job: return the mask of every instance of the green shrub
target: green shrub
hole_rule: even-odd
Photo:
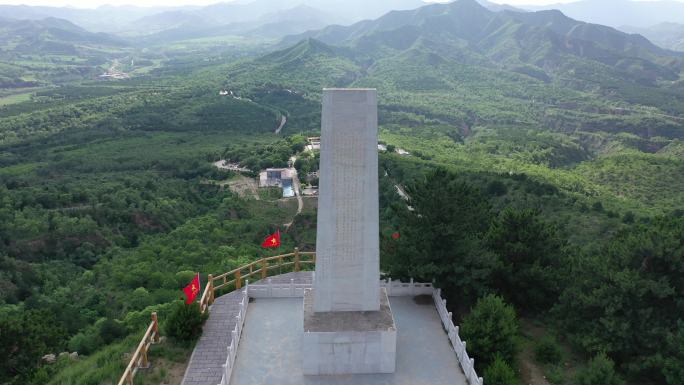
[[[140,287],[135,289],[131,295],[128,300],[130,307],[135,310],[139,310],[144,308],[152,304],[152,298],[148,290],[142,287]]]
[[[475,357],[479,367],[485,367],[493,362],[499,354],[504,361],[510,362],[514,361],[517,348],[518,326],[514,308],[510,305],[506,304],[502,298],[491,294],[478,300],[472,311],[464,320],[461,327],[461,334],[467,342],[467,350]]]
[[[69,339],[68,346],[69,350],[78,352],[83,355],[88,355],[93,353],[103,346],[110,344],[116,340],[126,336],[128,332],[125,326],[118,321],[107,318],[101,318],[93,324],[84,329]]]
[[[553,365],[555,366],[550,366],[546,369],[544,373],[546,378],[550,383],[558,385],[565,383],[565,375],[562,367]]]
[[[624,215],[622,221],[623,219],[623,223],[630,224],[634,223],[636,218],[634,213],[631,211],[627,211]]]
[[[506,195],[508,191],[507,187],[503,182],[499,181],[491,181],[487,186],[486,190],[489,195],[497,196],[501,196]]]
[[[122,323],[127,329],[129,333],[136,333],[147,328],[151,320],[151,313],[156,312],[160,321],[166,320],[175,309],[175,302],[168,302],[166,303],[153,305],[139,311],[131,311],[126,314],[122,322]]]
[[[665,382],[669,385],[684,385],[684,322],[678,322],[678,330],[668,337],[668,352],[663,369],[663,374],[665,378]]]
[[[206,314],[202,314],[198,303],[194,303],[187,305],[180,301],[175,303],[175,307],[165,324],[165,331],[168,336],[179,341],[187,342],[191,342],[197,339],[201,333],[203,324],[206,318]]]
[[[126,336],[127,332],[126,328],[123,324],[118,321],[110,319],[105,319],[99,326],[99,334],[104,343],[105,344],[109,344],[118,339]]]
[[[624,381],[616,374],[614,367],[614,363],[605,353],[601,353],[593,358],[586,367],[579,371],[575,380],[575,385],[625,385]]]
[[[550,364],[558,364],[562,359],[562,352],[560,347],[555,339],[551,336],[543,336],[537,343],[535,347],[535,358],[539,363]]]
[[[104,344],[101,338],[94,327],[90,327],[85,330],[76,334],[69,340],[68,345],[68,350],[78,352],[82,355],[88,355],[94,352],[98,349]]]
[[[519,382],[514,371],[504,360],[500,355],[497,355],[493,362],[485,369],[483,378],[485,383],[488,385],[519,385]]]
[[[175,274],[176,283],[178,288],[182,288],[188,285],[196,275],[198,273],[193,271],[183,270],[185,271],[180,271]]]

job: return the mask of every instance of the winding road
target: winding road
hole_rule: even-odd
[[[280,133],[282,129],[285,125],[287,122],[287,118],[284,114],[281,119],[280,125],[278,127],[275,131],[276,136],[277,135],[280,134]]]

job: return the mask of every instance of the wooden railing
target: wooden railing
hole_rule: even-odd
[[[298,248],[294,248],[294,252],[276,256],[263,258],[233,270],[217,276],[208,275],[207,284],[200,300],[200,308],[203,314],[214,301],[216,297],[216,291],[226,288],[230,288],[239,289],[243,287],[246,280],[255,276],[255,281],[261,279],[265,279],[274,272],[280,274],[291,270],[296,272],[301,271],[304,266],[315,266],[315,252],[300,252]]]
[[[133,379],[138,370],[149,368],[148,352],[151,345],[159,342],[159,330],[157,317],[157,313],[153,312],[151,316],[152,320],[146,331],[146,332],[134,353],[133,354],[130,361],[119,382],[118,385],[133,385]]]

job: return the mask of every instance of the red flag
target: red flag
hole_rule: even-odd
[[[182,289],[187,298],[185,304],[191,304],[195,299],[199,293],[201,288],[200,281],[199,272],[192,281],[186,287]]]
[[[280,235],[279,228],[274,234],[270,235],[266,238],[262,244],[263,249],[264,248],[276,248],[280,247],[281,243],[280,239]]]

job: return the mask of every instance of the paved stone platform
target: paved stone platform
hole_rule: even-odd
[[[242,291],[236,291],[217,298],[210,309],[209,317],[205,324],[201,338],[197,343],[191,357],[181,385],[216,385],[220,383],[223,372],[222,365],[226,362],[227,354],[227,349],[231,342],[231,331],[234,329],[242,295]],[[272,283],[290,283],[292,278],[297,283],[312,283],[312,272],[294,272],[271,277]]]
[[[392,374],[382,374],[330,376],[303,376],[302,371],[302,332],[303,323],[302,298],[256,299],[249,306],[232,378],[231,385],[391,385],[465,385],[468,384],[431,300],[419,305],[412,297],[391,297],[390,302],[398,329],[397,341],[396,372]]]

